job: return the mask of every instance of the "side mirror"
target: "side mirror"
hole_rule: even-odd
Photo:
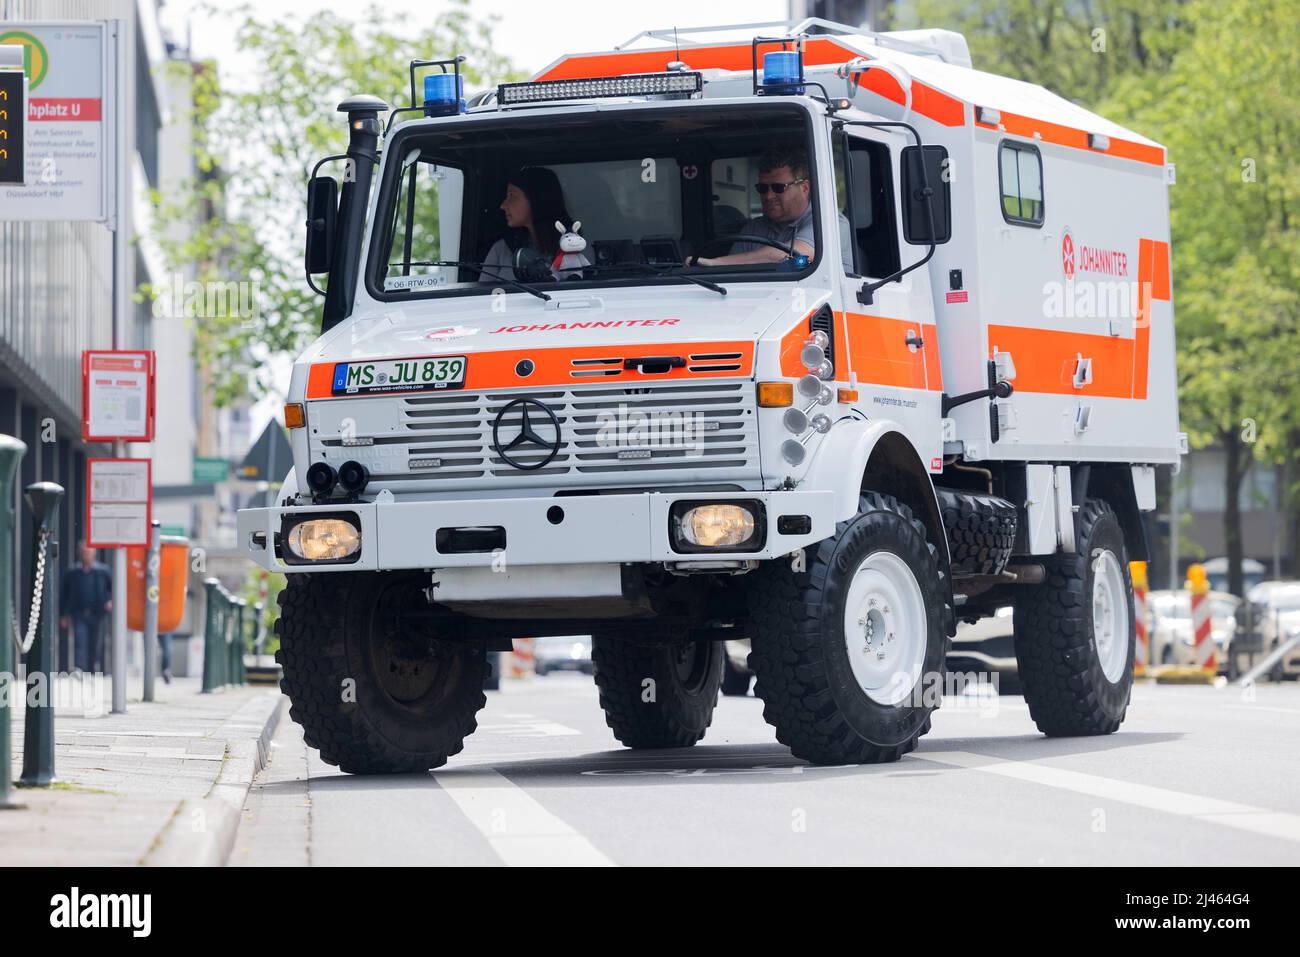
[[[527,282],[541,282],[550,280],[554,278],[551,268],[551,262],[541,253],[529,247],[522,247],[513,253],[512,264],[516,280]]]
[[[944,244],[951,239],[950,175],[947,149],[941,145],[905,146],[901,156],[901,178],[904,237],[907,243],[917,245]],[[933,210],[933,235],[931,231],[931,220],[927,205]],[[926,202],[926,185],[929,191],[929,203]]]
[[[338,206],[338,187],[333,177],[318,176],[309,180],[307,206],[305,265],[307,274],[329,273],[332,263],[336,237],[336,222]]]

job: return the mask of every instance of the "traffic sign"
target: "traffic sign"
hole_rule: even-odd
[[[83,389],[82,394],[82,439],[88,442],[132,441],[152,441],[154,435],[155,357],[153,351],[85,350],[82,354]]]
[[[152,494],[151,459],[92,458],[87,460],[87,544],[93,548],[110,548],[144,545],[149,543]]]
[[[192,462],[192,482],[196,484],[208,484],[226,481],[229,476],[229,461],[223,458],[211,457],[195,457]]]

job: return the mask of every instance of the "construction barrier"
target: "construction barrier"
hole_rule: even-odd
[[[1203,566],[1194,565],[1189,568],[1188,584],[1191,595],[1191,612],[1195,655],[1194,662],[1212,678],[1217,674],[1216,648],[1212,636],[1211,604],[1208,598],[1210,588]]]
[[[1184,666],[1170,666],[1159,669],[1157,680],[1162,683],[1197,684],[1214,684],[1217,679],[1217,661],[1216,648],[1212,634],[1212,610],[1209,598],[1210,586],[1203,566],[1195,564],[1189,566],[1185,590],[1189,591],[1193,640],[1193,664]]]
[[[1132,581],[1134,598],[1134,614],[1136,638],[1134,669],[1134,677],[1143,677],[1152,663],[1149,636],[1148,579],[1146,562],[1133,560],[1130,564],[1130,572]]]
[[[513,649],[510,660],[509,676],[513,678],[522,678],[534,672],[534,651],[535,639],[531,638],[513,639]]]

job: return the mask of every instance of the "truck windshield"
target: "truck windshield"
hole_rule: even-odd
[[[372,295],[383,300],[521,289],[520,282],[535,290],[584,285],[741,281],[748,279],[794,279],[816,265],[820,245],[808,113],[794,104],[720,106],[695,102],[691,106],[589,109],[542,116],[522,111],[399,130],[389,144],[367,277]]]

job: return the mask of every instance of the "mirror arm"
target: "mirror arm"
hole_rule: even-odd
[[[921,190],[925,203],[930,229],[931,241],[929,249],[924,257],[912,265],[897,271],[891,275],[875,282],[866,281],[857,294],[858,302],[865,305],[872,305],[874,292],[890,282],[901,280],[903,276],[929,262],[938,246],[935,241],[936,233],[932,200],[933,190],[929,184],[923,151],[920,166],[922,183]],[[901,128],[910,132],[918,149],[924,145],[916,128],[910,124],[898,121],[845,121],[845,125],[857,125],[881,129],[889,127]]]

